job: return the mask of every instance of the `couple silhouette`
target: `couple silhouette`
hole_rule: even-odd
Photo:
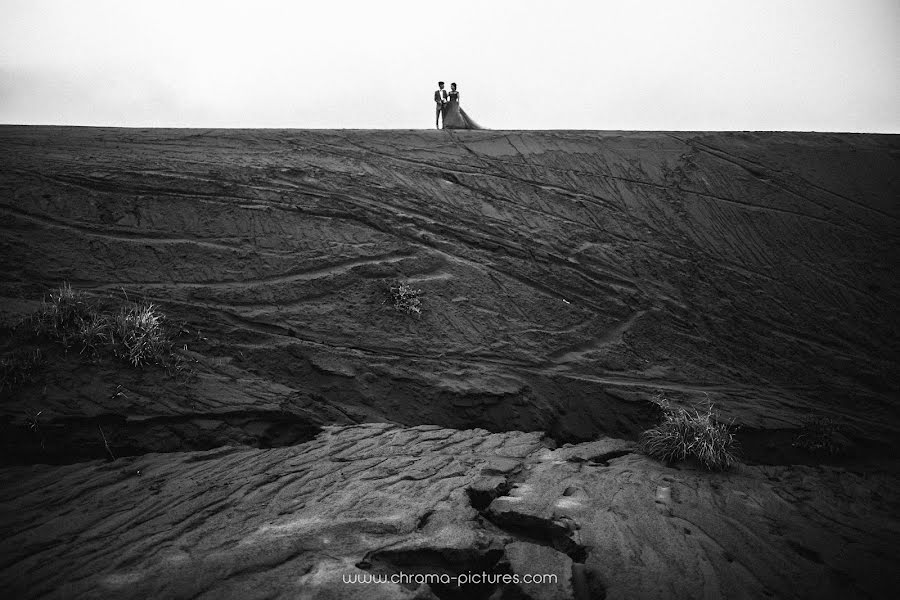
[[[460,106],[459,99],[460,95],[457,89],[457,83],[451,83],[451,88],[449,92],[444,89],[444,82],[439,80],[438,85],[439,89],[434,92],[434,100],[436,104],[436,128],[441,129],[482,129],[473,119],[471,119]]]

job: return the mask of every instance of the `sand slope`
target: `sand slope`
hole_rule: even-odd
[[[149,298],[179,324],[179,342],[195,373],[184,380],[46,346],[47,363],[29,384],[4,392],[0,410],[4,464],[79,463],[68,466],[8,466],[0,470],[4,485],[0,581],[23,596],[348,597],[336,574],[413,565],[462,572],[487,564],[522,571],[546,563],[572,575],[559,588],[528,591],[534,597],[830,597],[875,596],[897,584],[874,576],[897,560],[896,464],[898,364],[900,142],[896,136],[775,133],[698,133],[419,131],[155,130],[2,126],[0,130],[0,314],[4,353],[19,343],[12,326],[64,280],[96,297]],[[680,402],[707,398],[741,427],[745,466],[718,476],[668,468],[634,454],[631,441],[659,416],[647,400],[660,392]],[[840,421],[852,449],[844,458],[814,457],[790,446],[798,425],[810,414]],[[422,317],[402,315],[384,303],[387,283],[400,279],[424,290]],[[381,597],[454,597],[452,590],[383,588]],[[295,482],[330,480],[328,494],[296,489]],[[106,462],[100,427],[118,461]],[[446,454],[449,437],[469,448]],[[398,437],[397,456],[378,447]],[[365,474],[383,461],[385,473]]]
[[[790,428],[810,410],[838,416],[866,438],[891,439],[897,432],[897,350],[898,150],[896,135],[591,133],[585,132],[218,131],[3,127],[0,131],[3,296],[36,299],[63,279],[99,294],[126,291],[161,303],[198,333],[188,347],[216,360],[189,396],[199,412],[233,412],[282,403],[329,405],[352,421],[371,419],[492,429],[545,429],[561,440],[589,439],[599,433],[630,434],[647,419],[641,399],[658,389],[693,397],[707,394],[731,417],[752,428]],[[420,321],[396,314],[382,304],[384,285],[394,277],[410,281],[425,292],[425,311]],[[182,413],[187,393],[170,390],[139,407],[141,413]],[[68,415],[86,411],[80,403],[57,409]],[[89,412],[123,412],[118,406],[100,405]],[[216,373],[232,366],[246,375]]]

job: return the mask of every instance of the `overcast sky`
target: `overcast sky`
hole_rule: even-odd
[[[220,0],[0,0],[0,123],[147,126],[347,128],[425,128],[433,126],[432,94],[438,79],[458,82],[463,108],[487,128],[506,129],[900,131],[900,0],[475,0],[316,0],[312,1]]]

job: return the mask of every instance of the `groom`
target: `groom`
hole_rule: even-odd
[[[439,89],[434,92],[434,100],[436,104],[436,128],[440,129],[439,121],[441,118],[447,102],[448,94],[444,88],[444,84],[443,80],[438,82]]]

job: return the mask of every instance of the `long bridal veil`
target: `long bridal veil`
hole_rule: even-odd
[[[465,112],[460,106],[458,99],[451,99],[447,106],[447,110],[444,116],[443,125],[445,129],[484,129]]]

